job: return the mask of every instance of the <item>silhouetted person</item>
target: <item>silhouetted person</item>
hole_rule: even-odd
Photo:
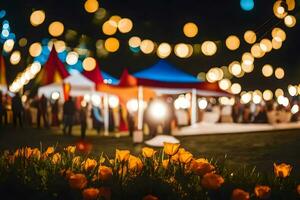
[[[265,106],[260,105],[259,108],[258,114],[256,115],[254,119],[254,123],[267,123],[268,121],[267,114]]]
[[[133,133],[135,129],[134,114],[134,113],[128,111],[127,114],[127,115],[128,131],[130,136],[132,137],[133,135]]]
[[[58,100],[54,100],[56,101],[51,105],[52,121],[52,126],[59,126],[59,121],[58,117],[59,111],[59,105]]]
[[[114,132],[115,130],[115,123],[113,113],[113,109],[111,108],[109,108],[109,132]]]
[[[19,126],[22,127],[23,127],[22,117],[23,107],[21,98],[19,94],[17,93],[12,99],[12,104],[13,120],[13,124],[16,128],[17,124],[17,121],[19,121]]]
[[[68,97],[70,98],[66,101],[65,102],[63,106],[63,114],[64,120],[63,133],[66,134],[71,135],[72,133],[72,127],[74,123],[74,118],[76,111],[76,107],[74,101],[73,102],[72,97]]]
[[[47,99],[43,94],[40,99],[38,101],[38,105],[37,109],[38,107],[37,118],[37,127],[40,128],[41,124],[41,118],[43,118],[43,121],[44,127],[48,127],[47,112]]]
[[[80,117],[81,133],[81,139],[85,139],[87,126],[87,106],[81,106],[80,111]]]
[[[165,104],[167,109],[166,110],[166,114],[164,122],[163,131],[164,134],[170,134],[171,136],[172,130],[172,123],[175,118],[175,112],[173,104],[173,102],[168,102]]]
[[[100,134],[100,132],[104,125],[104,119],[102,115],[101,111],[99,107],[93,106],[92,108],[92,112],[91,112],[93,124],[93,128],[96,129],[97,133]]]

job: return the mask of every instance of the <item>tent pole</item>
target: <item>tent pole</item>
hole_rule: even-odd
[[[143,88],[144,87],[140,86],[138,88],[138,129],[140,132],[143,128]]]
[[[196,124],[197,120],[197,91],[194,87],[192,90],[191,109],[191,125],[192,125]]]
[[[109,108],[108,99],[108,95],[106,92],[104,95],[104,135],[107,136],[109,135]]]

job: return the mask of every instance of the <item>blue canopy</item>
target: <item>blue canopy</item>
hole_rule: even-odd
[[[146,69],[133,74],[136,78],[147,79],[158,81],[166,82],[189,83],[196,83],[203,82],[201,81],[195,77],[187,73],[180,70],[166,61],[165,60],[161,60],[152,66]]]
[[[117,85],[119,82],[120,81],[107,73],[103,71],[101,71],[103,79],[105,80],[110,84]]]

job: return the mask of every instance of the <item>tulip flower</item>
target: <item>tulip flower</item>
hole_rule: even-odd
[[[130,151],[128,150],[118,150],[117,148],[116,153],[116,159],[120,162],[124,162],[128,161],[128,160],[130,156]]]
[[[271,193],[271,188],[269,186],[261,185],[257,185],[254,190],[256,196],[261,199],[268,199],[270,197]]]
[[[154,149],[148,147],[144,147],[142,150],[142,155],[146,158],[152,158],[156,152]]]
[[[244,191],[245,190],[239,189],[234,189],[232,193],[231,200],[250,200],[250,195],[249,193]]]
[[[222,176],[212,173],[208,173],[204,175],[201,181],[201,185],[206,189],[215,190],[221,187],[221,186],[224,182],[224,180]]]
[[[82,193],[83,199],[84,200],[96,200],[98,198],[99,194],[100,193],[98,189],[94,188],[86,188],[88,189],[84,189]]]
[[[288,164],[282,163],[278,165],[275,162],[274,165],[274,173],[276,177],[285,178],[289,176],[292,169],[292,166]]]
[[[178,151],[180,146],[180,144],[174,143],[170,143],[164,142],[164,153],[170,156],[171,156],[175,155]]]

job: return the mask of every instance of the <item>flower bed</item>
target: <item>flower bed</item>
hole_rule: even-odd
[[[287,164],[274,164],[274,176],[258,173],[255,169],[233,169],[227,168],[221,163],[203,158],[194,158],[192,154],[177,144],[165,143],[164,148],[158,151],[147,147],[143,148],[141,154],[137,156],[131,155],[129,150],[116,150],[115,158],[109,158],[103,154],[96,158],[92,158],[85,154],[76,155],[76,146],[67,147],[61,152],[55,151],[54,147],[49,147],[43,151],[39,149],[26,147],[12,152],[6,151],[1,154],[0,163],[0,192],[2,199],[62,199],[66,200],[79,199],[89,200],[98,199],[118,199],[143,200],[168,199],[172,200],[181,199],[219,200],[276,199],[300,199],[300,187],[290,174],[292,167]]]

